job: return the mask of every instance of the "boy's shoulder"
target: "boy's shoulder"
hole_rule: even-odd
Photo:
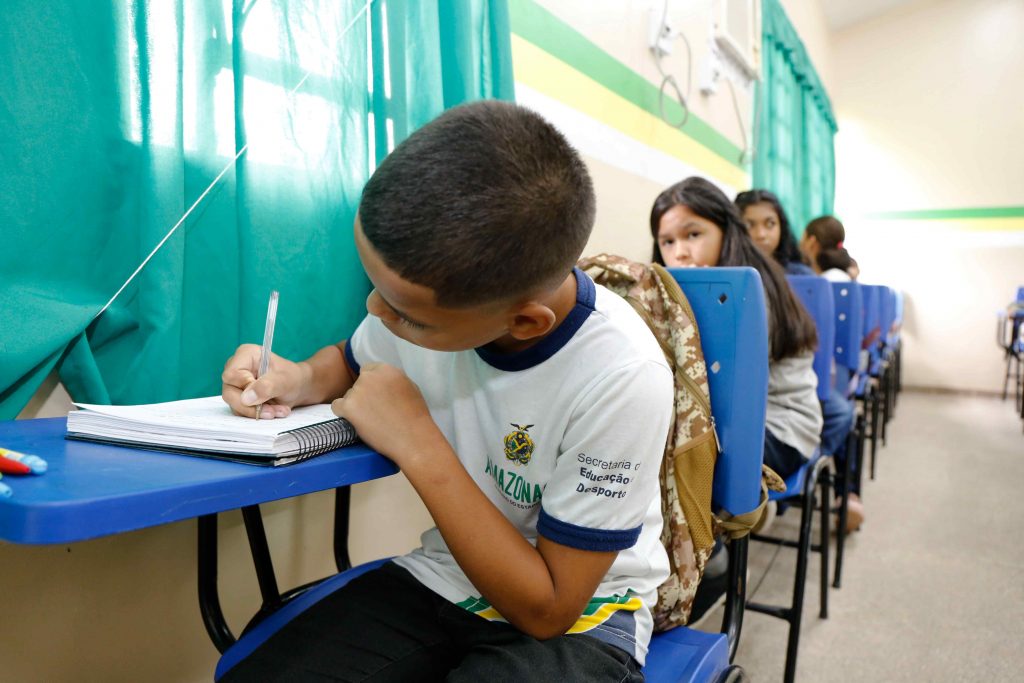
[[[595,284],[594,314],[590,318],[589,322],[593,333],[581,335],[578,352],[593,352],[611,356],[615,361],[610,365],[619,366],[640,361],[649,361],[668,369],[668,364],[660,344],[644,320],[625,299],[600,284]]]

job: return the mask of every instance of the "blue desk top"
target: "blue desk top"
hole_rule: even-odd
[[[360,443],[300,463],[273,468],[175,454],[65,440],[66,418],[54,418],[0,422],[0,446],[45,458],[50,467],[42,476],[4,476],[4,482],[14,490],[12,498],[0,498],[0,540],[29,544],[68,543],[163,524],[384,477],[398,472],[394,463]]]

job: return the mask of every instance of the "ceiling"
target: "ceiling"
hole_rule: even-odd
[[[910,4],[913,0],[820,0],[830,29],[834,31],[842,30],[886,13],[897,8]]]

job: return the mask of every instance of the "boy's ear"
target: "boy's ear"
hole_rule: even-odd
[[[556,320],[556,314],[551,308],[537,301],[531,301],[514,308],[509,314],[508,332],[512,337],[523,341],[545,335],[554,328]]]

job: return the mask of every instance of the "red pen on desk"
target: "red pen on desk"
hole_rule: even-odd
[[[28,474],[32,472],[31,468],[24,464],[6,457],[0,456],[0,473],[21,475]]]
[[[23,475],[30,474],[43,474],[47,469],[47,465],[46,461],[39,457],[34,455],[29,455],[3,448],[0,448],[0,473]]]

